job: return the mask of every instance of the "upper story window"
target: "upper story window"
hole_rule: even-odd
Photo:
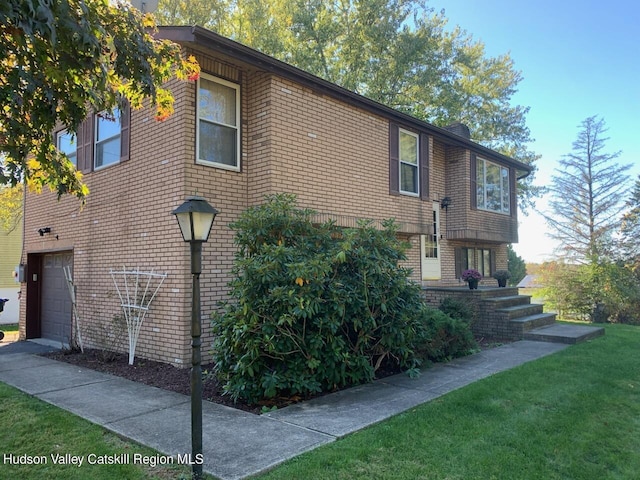
[[[396,123],[389,123],[389,194],[394,195],[406,195],[418,197],[422,200],[430,201],[429,190],[429,153],[430,137],[424,133],[417,133],[401,128]]]
[[[95,139],[94,168],[99,169],[119,162],[121,155],[121,123],[119,110],[115,108],[112,113],[105,111],[99,113],[95,115]]]
[[[59,131],[55,136],[55,143],[58,150],[66,154],[79,171],[86,174],[95,170],[99,170],[107,166],[130,160],[131,109],[127,101],[123,101],[120,108],[114,108],[112,112],[104,111],[97,113],[90,113],[79,126],[75,135],[66,130]]]
[[[509,169],[481,158],[477,158],[476,169],[477,201],[477,208],[506,214],[510,214],[510,178]]]
[[[198,83],[197,116],[197,163],[205,164],[236,171],[240,171],[240,85],[229,82],[206,74],[201,74]]]
[[[399,129],[399,155],[400,167],[399,171],[400,179],[400,192],[404,194],[415,195],[419,195],[419,135],[405,130]]]
[[[67,155],[67,156],[74,166],[77,166],[77,149],[76,136],[66,130],[62,130],[56,134],[56,146],[59,151]]]

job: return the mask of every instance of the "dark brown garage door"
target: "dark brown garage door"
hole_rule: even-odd
[[[41,337],[69,344],[71,336],[72,316],[72,305],[64,274],[63,267],[72,264],[73,258],[70,252],[46,254],[43,258],[41,305]]]

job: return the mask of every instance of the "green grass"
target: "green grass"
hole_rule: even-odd
[[[609,325],[605,336],[584,344],[580,344],[553,355],[488,378],[297,458],[258,478],[264,479],[447,479],[545,479],[589,480],[596,479],[638,479],[640,464],[640,327]]]
[[[15,332],[19,331],[19,327],[18,324],[0,324],[0,331],[9,332]]]
[[[0,382],[0,430],[0,479],[24,479],[73,480],[98,479],[102,480],[143,479],[184,479],[191,478],[189,467],[176,465],[151,467],[138,464],[118,465],[88,465],[88,454],[116,456],[130,452],[132,460],[136,452],[147,458],[154,457],[158,452],[124,440],[100,427],[69,413],[23,393]],[[5,459],[6,454],[49,457],[46,465],[10,465]],[[81,467],[70,465],[54,465],[50,456],[58,453],[84,456],[84,462]]]

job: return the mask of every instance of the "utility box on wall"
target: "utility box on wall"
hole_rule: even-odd
[[[15,277],[17,282],[21,283],[25,283],[26,281],[26,266],[27,265],[21,264],[15,268]]]

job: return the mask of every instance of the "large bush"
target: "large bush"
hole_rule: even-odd
[[[253,402],[278,395],[306,395],[371,381],[380,366],[392,364],[404,369],[415,369],[420,363],[420,355],[436,358],[459,353],[457,347],[444,352],[441,340],[435,346],[430,343],[435,333],[440,334],[450,328],[439,312],[424,306],[419,286],[409,280],[410,271],[399,266],[397,261],[405,259],[406,244],[398,240],[396,227],[389,220],[381,231],[364,222],[356,229],[340,229],[331,223],[313,225],[312,211],[297,209],[294,195],[281,194],[267,197],[266,204],[248,209],[231,227],[235,230],[238,248],[230,294],[231,299],[213,319],[215,374],[233,398]]]

